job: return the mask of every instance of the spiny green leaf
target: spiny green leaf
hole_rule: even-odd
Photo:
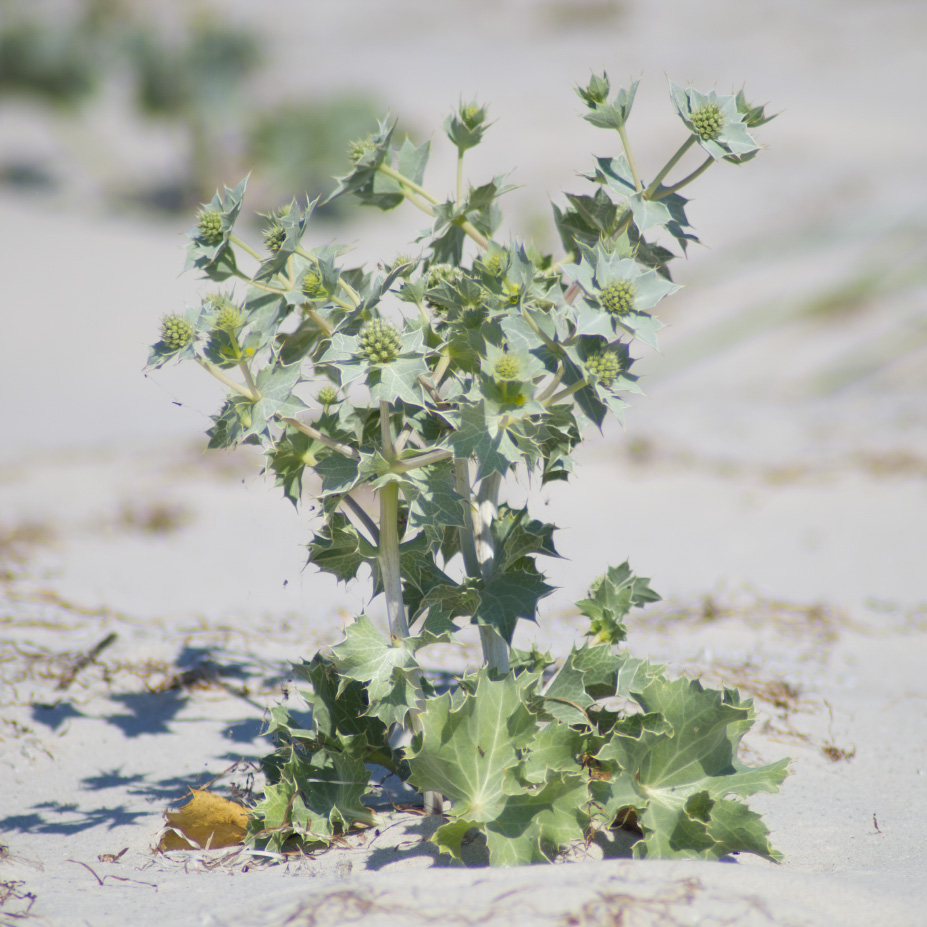
[[[732,794],[745,798],[758,791],[776,792],[787,771],[787,759],[762,767],[747,767],[737,759],[738,744],[752,719],[752,707],[733,692],[703,689],[699,682],[682,678],[673,680],[657,677],[641,693],[631,693],[644,712],[662,716],[669,730],[637,729],[632,732],[617,730],[596,757],[615,771],[611,780],[593,782],[592,789],[611,817],[624,807],[633,806],[642,825],[663,836],[653,838],[636,852],[645,854],[650,845],[662,855],[668,853],[666,822],[672,814],[676,820],[693,794],[704,792],[716,802]],[[673,855],[696,855],[706,850],[693,836],[693,844],[670,847]],[[754,852],[753,824],[743,836],[744,849]],[[694,833],[691,824],[685,824],[684,833]],[[760,853],[774,859],[771,851]]]
[[[491,866],[513,866],[551,861],[553,853],[561,847],[584,837],[589,818],[585,808],[589,800],[586,780],[580,775],[561,775],[551,775],[544,787],[535,792],[521,792],[507,798],[503,809],[496,819],[484,825]]]
[[[335,512],[329,516],[327,525],[315,535],[309,546],[310,555],[308,561],[323,571],[333,573],[340,581],[347,582],[355,577],[360,566],[365,563],[376,563],[376,549],[361,537],[343,513]]]
[[[479,589],[480,605],[472,617],[475,623],[492,626],[509,645],[518,619],[536,620],[537,602],[552,592],[553,588],[544,582],[542,574],[536,570],[530,561],[530,567],[496,571]]]
[[[361,615],[347,628],[345,640],[333,648],[335,667],[344,680],[353,680],[366,684],[369,706],[366,713],[376,716],[386,724],[404,724],[409,710],[417,708],[420,692],[420,679],[422,671],[415,657],[416,650],[438,639],[433,635],[388,639],[375,628],[366,616]]]
[[[530,680],[508,676],[496,682],[481,670],[473,695],[467,693],[455,708],[449,693],[429,700],[421,716],[422,734],[409,754],[410,782],[421,790],[436,789],[452,801],[451,816],[478,823],[494,820],[502,810],[514,784],[512,773],[519,763],[518,750],[528,743],[536,726],[535,717],[525,705],[524,694]]]

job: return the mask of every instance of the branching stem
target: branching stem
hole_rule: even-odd
[[[715,159],[709,155],[704,162],[697,168],[684,178],[671,186],[661,188],[649,198],[655,201],[665,198],[695,180],[711,166],[715,163]]]
[[[686,140],[664,166],[644,192],[644,198],[650,199],[659,188],[663,180],[697,140],[695,135],[690,135]]]
[[[196,356],[195,360],[201,367],[229,388],[243,396],[252,402],[257,402],[261,397],[257,391],[252,391],[233,380],[209,362],[202,358]]]
[[[296,419],[291,417],[281,417],[280,420],[305,435],[316,440],[346,457],[356,460],[360,458],[359,452],[347,445],[341,443],[325,435],[310,425],[303,423]]]
[[[643,188],[631,150],[624,124],[617,128],[627,160],[631,170],[636,190],[639,193],[643,192]]]

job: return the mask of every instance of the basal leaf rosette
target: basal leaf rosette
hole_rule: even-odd
[[[744,121],[745,115],[738,106],[738,98],[734,95],[719,95],[713,91],[705,94],[691,87],[684,89],[670,81],[671,98],[677,113],[698,143],[713,159],[732,158],[736,160],[759,150],[759,145],[749,133]]]

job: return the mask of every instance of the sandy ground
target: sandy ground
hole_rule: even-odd
[[[630,647],[715,684],[734,684],[756,699],[760,721],[746,742],[751,760],[795,759],[781,794],[755,799],[786,859],[780,867],[742,856],[733,864],[631,862],[599,844],[577,849],[565,866],[507,871],[449,869],[426,842],[435,819],[385,813],[381,826],[313,858],[283,861],[235,850],[154,854],[165,808],[213,778],[234,794],[251,788],[265,707],[283,698],[288,663],[336,641],[350,617],[368,605],[362,584],[344,589],[304,568],[308,526],[261,476],[253,455],[204,455],[202,433],[221,396],[198,371],[168,370],[146,379],[139,372],[159,318],[202,291],[195,278],[177,278],[184,220],[155,222],[102,210],[93,171],[76,175],[58,198],[0,192],[3,280],[5,438],[0,441],[0,845],[0,925],[254,925],[371,923],[610,925],[916,925],[924,922],[923,836],[927,811],[927,399],[923,129],[919,92],[927,67],[920,43],[927,20],[922,3],[781,2],[773,9],[734,2],[645,4],[540,3],[392,4],[389,17],[378,2],[305,5],[287,0],[267,26],[281,62],[265,84],[324,94],[342,86],[375,87],[399,115],[435,124],[462,92],[490,99],[497,121],[474,175],[517,167],[513,214],[530,228],[604,138],[578,121],[569,86],[605,66],[616,80],[643,72],[640,126],[642,160],[674,145],[662,74],[723,90],[740,85],[784,114],[760,132],[770,149],[747,168],[706,174],[689,214],[706,243],[676,273],[687,288],[666,305],[663,353],[645,359],[647,397],[634,404],[625,427],[589,441],[574,483],[532,497],[562,527],[551,579],[562,587],[520,639],[565,651],[582,631],[569,606],[607,565],[627,558],[666,598],[634,620]],[[125,174],[170,162],[171,146],[112,129]],[[378,216],[348,233],[371,258],[401,249]],[[0,108],[0,129],[19,125],[56,151],[44,127]],[[70,680],[75,659],[113,632],[116,641]],[[441,656],[450,667],[478,659],[466,646]]]

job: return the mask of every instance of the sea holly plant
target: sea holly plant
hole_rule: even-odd
[[[179,360],[197,363],[228,391],[208,433],[210,448],[260,445],[276,482],[295,507],[311,492],[321,519],[308,546],[310,564],[347,582],[366,572],[385,600],[388,628],[359,615],[336,645],[294,666],[311,712],[301,720],[279,705],[269,711],[276,750],[265,759],[266,791],[252,812],[248,841],[259,847],[319,846],[372,821],[373,768],[385,769],[424,794],[427,809],[445,815],[432,840],[458,860],[465,842],[481,834],[492,866],[549,861],[568,846],[619,826],[636,834],[635,857],[720,857],[743,851],[778,860],[761,819],[744,802],[757,791],[777,791],[788,761],[752,768],[739,759],[740,742],[754,720],[753,706],[732,690],[714,691],[632,655],[626,648],[626,616],[659,597],[626,563],[608,568],[577,607],[589,622],[586,639],[562,660],[512,646],[519,621],[537,622],[540,602],[551,592],[539,562],[557,555],[554,526],[505,501],[505,483],[517,470],[543,482],[570,479],[576,446],[610,414],[620,419],[629,396],[640,391],[633,370],[636,343],[653,349],[661,325],[653,311],[677,289],[668,265],[695,240],[681,191],[715,163],[743,164],[760,149],[751,132],[769,118],[740,93],[726,96],[670,85],[671,101],[681,121],[681,146],[651,178],[640,171],[626,132],[638,83],[613,95],[605,73],[578,89],[589,123],[608,132],[615,153],[593,159],[587,189],[553,210],[564,253],[555,257],[500,232],[500,200],[509,187],[501,174],[475,185],[465,182],[464,153],[483,142],[489,125],[485,106],[463,101],[443,126],[458,155],[456,174],[443,196],[425,184],[430,143],[397,142],[395,123],[387,119],[349,148],[350,165],[333,193],[385,211],[409,204],[428,217],[421,235],[370,269],[348,264],[346,247],[312,243],[315,200],[293,200],[264,218],[260,245],[247,244],[237,227],[247,183],[225,189],[201,209],[189,234],[188,265],[217,285],[197,306],[164,318],[148,366]],[[478,628],[485,662],[447,684],[428,671],[427,649],[469,626]],[[680,163],[696,147],[705,157],[685,174]]]

